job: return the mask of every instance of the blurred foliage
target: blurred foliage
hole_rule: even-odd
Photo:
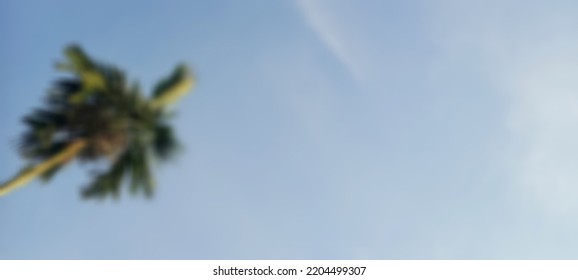
[[[180,65],[167,77],[161,80],[154,88],[153,92],[149,98],[143,95],[137,83],[129,84],[124,72],[117,67],[93,60],[78,46],[74,45],[64,49],[68,61],[56,65],[58,69],[69,72],[71,76],[57,80],[50,89],[43,106],[23,118],[27,129],[21,138],[19,149],[22,156],[29,160],[32,167],[62,152],[76,140],[83,139],[87,144],[75,157],[84,162],[94,162],[103,159],[110,164],[108,169],[97,171],[92,182],[85,187],[82,193],[83,197],[90,198],[118,197],[124,180],[130,180],[130,193],[135,194],[141,193],[149,197],[153,195],[155,183],[151,169],[154,162],[170,160],[180,146],[174,131],[168,122],[168,107],[189,91],[194,79],[186,66]],[[68,160],[56,164],[40,176],[44,180],[48,180],[58,173]]]

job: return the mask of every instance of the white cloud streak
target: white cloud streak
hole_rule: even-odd
[[[344,34],[339,30],[343,30],[337,23],[332,14],[327,9],[328,5],[323,5],[320,1],[300,0],[297,3],[307,23],[318,36],[323,43],[329,50],[351,74],[355,80],[360,80],[363,76],[363,67],[359,64],[358,60],[354,55],[351,44],[348,43]]]

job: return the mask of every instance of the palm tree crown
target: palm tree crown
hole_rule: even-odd
[[[189,91],[194,81],[187,67],[183,65],[177,66],[173,72],[156,86],[150,98],[144,97],[137,83],[129,84],[124,72],[114,66],[94,61],[78,46],[74,45],[66,48],[65,53],[68,59],[66,63],[58,65],[59,69],[73,73],[72,77],[61,79],[56,82],[49,92],[43,108],[36,110],[23,118],[28,130],[21,136],[20,149],[21,155],[32,163],[13,179],[0,186],[0,194],[4,194],[38,176],[45,180],[49,179],[75,157],[84,162],[108,162],[108,169],[98,171],[94,179],[81,193],[87,198],[102,198],[110,195],[118,197],[123,178],[128,177],[131,182],[130,192],[134,194],[141,192],[150,197],[153,193],[154,182],[150,166],[155,159],[163,161],[171,158],[178,146],[174,132],[168,122],[170,115],[168,107]]]

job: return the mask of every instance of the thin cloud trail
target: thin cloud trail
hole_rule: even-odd
[[[320,1],[299,0],[297,4],[307,23],[318,36],[323,43],[328,49],[347,70],[356,81],[359,81],[363,79],[363,70],[361,65],[357,61],[351,50],[351,46],[347,44],[346,36],[340,29],[332,18],[330,11],[323,7]]]

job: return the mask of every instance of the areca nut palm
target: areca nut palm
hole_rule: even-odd
[[[27,129],[19,140],[19,152],[30,163],[11,179],[0,185],[0,196],[7,194],[37,178],[47,181],[64,166],[76,159],[81,162],[96,163],[101,166],[105,163],[106,168],[97,170],[92,182],[83,189],[82,194],[85,198],[103,198],[109,196],[118,197],[125,179],[130,180],[130,191],[134,194],[142,193],[150,197],[153,193],[155,184],[151,170],[154,162],[170,160],[180,146],[169,123],[171,115],[170,107],[191,90],[195,82],[192,72],[183,64],[177,66],[170,75],[162,80],[153,88],[151,96],[144,96],[137,83],[129,83],[124,72],[115,66],[97,61],[86,54],[79,45],[71,45],[65,48],[66,62],[57,65],[58,69],[68,72],[70,76],[57,80],[48,92],[43,108],[35,110],[23,119]]]

